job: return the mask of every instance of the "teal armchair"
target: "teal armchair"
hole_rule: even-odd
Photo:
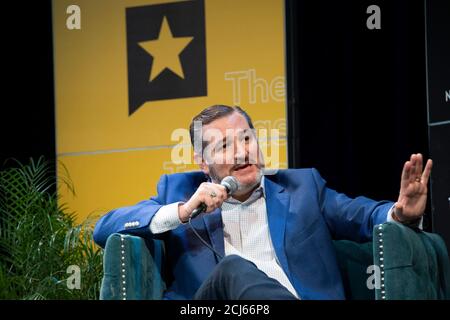
[[[392,222],[388,222],[374,227],[373,241],[361,244],[345,240],[334,241],[338,261],[344,284],[346,298],[352,300],[374,300],[423,299],[450,299],[450,265],[448,253],[442,238],[436,234],[420,231]],[[166,286],[164,280],[164,243],[159,240],[145,240],[139,237],[122,234],[113,234],[108,238],[104,253],[104,274],[101,288],[100,299],[111,300],[147,300],[162,299]]]

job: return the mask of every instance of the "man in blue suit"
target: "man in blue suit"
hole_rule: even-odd
[[[94,231],[94,240],[103,247],[109,235],[117,232],[164,240],[166,250],[167,286],[165,298],[173,299],[344,299],[344,291],[331,239],[347,239],[360,242],[371,241],[373,226],[391,220],[418,226],[425,209],[428,181],[433,161],[428,161],[423,171],[422,154],[413,154],[405,164],[402,173],[399,197],[396,203],[385,201],[377,202],[364,197],[352,199],[329,188],[316,169],[297,169],[279,170],[273,174],[264,174],[264,163],[250,118],[246,112],[238,107],[215,105],[204,110],[193,119],[190,128],[195,160],[199,163],[201,171],[162,176],[157,187],[158,195],[135,205],[113,210],[99,220]],[[226,176],[234,176],[240,187],[230,196],[220,182]],[[203,204],[206,208],[202,214],[188,223],[193,211]]]

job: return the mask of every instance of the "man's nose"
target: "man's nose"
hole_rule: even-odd
[[[248,152],[249,152],[247,144],[245,142],[241,142],[237,141],[235,147],[236,147],[235,158],[235,163],[238,164],[242,164],[246,163],[248,156]]]

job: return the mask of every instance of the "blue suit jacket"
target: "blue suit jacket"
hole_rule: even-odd
[[[333,246],[332,239],[347,239],[360,242],[371,241],[373,227],[386,221],[387,213],[394,203],[385,201],[377,202],[364,197],[352,199],[329,188],[315,169],[291,169],[279,171],[276,175],[265,176],[265,184],[266,204],[270,234],[277,257],[284,271],[302,299],[344,299],[344,292]],[[149,225],[154,214],[164,205],[180,201],[187,201],[206,178],[202,172],[192,172],[162,176],[158,184],[158,196],[131,206],[113,210],[99,220],[94,231],[94,239],[99,245],[104,246],[108,236],[116,232],[133,234],[146,238],[156,238],[165,240],[168,275],[165,282],[169,285],[164,297],[172,299],[192,299],[196,291],[219,261],[214,253],[199,241],[187,224],[159,235],[152,235],[149,229]],[[202,215],[191,222],[201,236],[223,255],[224,251],[224,241],[221,210],[218,209],[211,213]]]

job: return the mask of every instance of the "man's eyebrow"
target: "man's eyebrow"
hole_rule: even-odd
[[[213,144],[215,149],[219,144],[227,143],[228,139],[228,138],[233,139],[233,138],[231,135],[230,137],[225,135],[222,139],[217,141]],[[245,136],[250,135],[254,132],[254,129],[250,128],[245,128],[247,129],[242,129],[238,131],[241,134]],[[203,141],[206,146],[209,142],[205,140],[203,140]]]
[[[245,129],[242,130],[242,131],[244,135],[249,135],[253,133],[253,129],[249,128]]]

